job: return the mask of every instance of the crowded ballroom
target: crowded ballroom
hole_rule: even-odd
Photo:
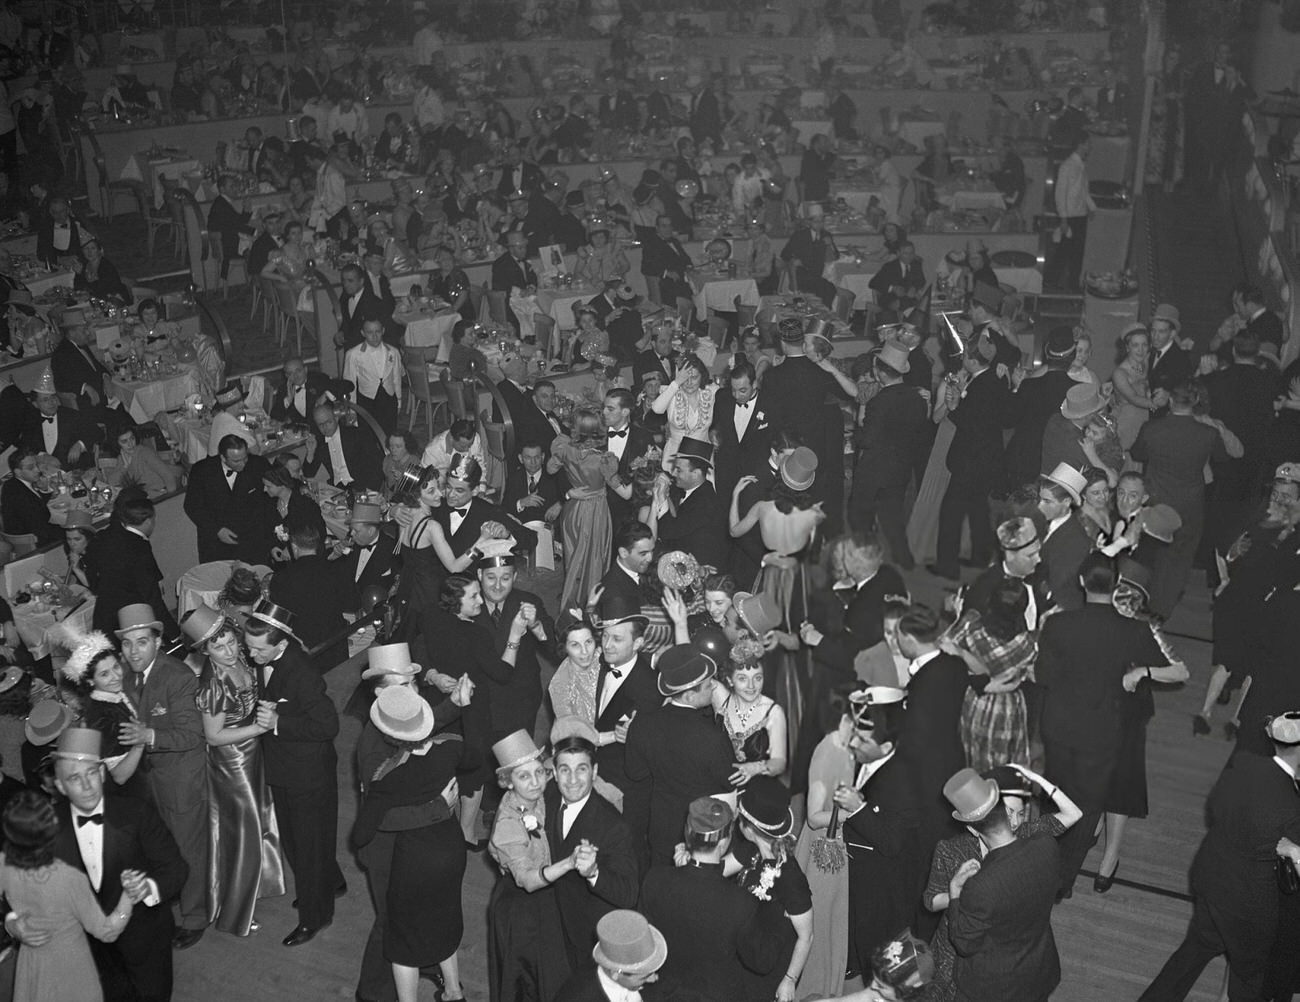
[[[1290,1002],[1300,990],[1300,353],[1300,57],[1297,0],[791,0],[0,0],[0,1002],[251,1002],[297,998],[417,1002]]]

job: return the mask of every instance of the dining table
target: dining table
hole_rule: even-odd
[[[195,363],[176,363],[175,371],[144,379],[133,379],[123,376],[113,376],[110,382],[110,392],[137,422],[142,423],[152,420],[158,412],[177,410],[183,406],[187,396],[199,392],[200,381]]]
[[[738,266],[732,261],[719,266],[702,267],[690,273],[690,280],[694,293],[694,300],[697,312],[702,318],[711,310],[715,312],[735,312],[737,305],[758,307],[760,300],[757,284],[746,268]]]
[[[165,201],[164,178],[179,182],[188,174],[201,171],[202,167],[199,161],[181,149],[152,149],[137,152],[126,160],[120,173],[120,179],[142,182],[151,195],[155,209],[163,208]]]
[[[72,288],[75,280],[75,273],[70,267],[62,267],[46,268],[38,265],[30,274],[18,276],[34,298],[55,288]]]
[[[557,328],[561,330],[569,330],[576,329],[578,325],[573,310],[576,305],[587,302],[599,295],[602,290],[599,286],[591,283],[579,283],[570,285],[563,285],[553,288],[539,288],[536,298],[540,312],[554,320]]]
[[[91,632],[96,599],[92,596],[71,607],[45,598],[34,598],[26,602],[10,603],[14,624],[18,634],[31,656],[37,660],[54,655],[65,646],[65,631],[70,628],[84,634]]]
[[[209,448],[212,426],[211,418],[179,415],[166,415],[158,419],[159,425],[176,450],[186,456],[191,465],[211,455]],[[309,435],[296,426],[287,426],[264,417],[253,430],[258,443],[257,454],[267,457],[280,453],[306,447]]]
[[[436,361],[445,362],[450,355],[450,333],[462,316],[443,301],[422,300],[417,303],[399,303],[393,314],[393,320],[404,326],[403,344],[410,347],[437,348]]]

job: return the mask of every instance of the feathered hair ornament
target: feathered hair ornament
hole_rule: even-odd
[[[61,670],[65,677],[75,683],[82,683],[93,662],[101,655],[114,650],[114,642],[102,631],[83,632],[73,623],[66,621],[62,624],[58,641],[71,652]]]

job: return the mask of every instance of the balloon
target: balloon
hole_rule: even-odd
[[[699,192],[699,188],[698,183],[693,180],[688,179],[678,180],[675,186],[675,191],[679,197],[684,199],[696,197]]]
[[[725,666],[730,658],[731,643],[722,629],[713,625],[707,625],[697,630],[691,639],[692,644],[701,652],[710,657],[720,667]]]

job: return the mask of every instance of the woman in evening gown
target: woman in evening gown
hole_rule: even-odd
[[[711,382],[706,368],[699,358],[691,353],[681,357],[676,378],[663,388],[652,404],[653,412],[667,415],[667,436],[662,457],[663,470],[671,472],[675,455],[682,439],[686,437],[708,442],[713,419],[713,412],[717,385]]]
[[[234,623],[206,605],[200,605],[186,617],[181,627],[192,648],[206,657],[195,701],[201,714],[208,751],[210,836],[208,868],[209,920],[221,931],[244,937],[258,928],[254,913],[258,898],[284,894],[285,886],[277,826],[269,790],[264,781],[260,737],[265,731],[255,723],[259,687],[255,673],[247,666]]]
[[[54,843],[60,824],[49,798],[36,791],[21,791],[7,804],[3,815],[4,855],[0,856],[0,890],[10,909],[25,916],[34,927],[51,934],[49,941],[40,946],[23,945],[18,949],[17,968],[11,996],[17,1002],[102,1002],[103,992],[86,937],[87,932],[103,942],[113,943],[128,924],[134,907],[125,886],[112,912],[105,914],[84,872],[54,858]],[[132,871],[121,872],[124,885]]]
[[[1121,360],[1111,375],[1111,383],[1114,389],[1113,417],[1121,444],[1126,452],[1133,446],[1143,425],[1149,417],[1155,406],[1150,394],[1148,378],[1148,362],[1150,354],[1150,338],[1145,326],[1135,324],[1126,330],[1122,336]]]
[[[570,971],[555,892],[540,872],[549,867],[553,879],[558,879],[561,867],[552,863],[547,827],[559,823],[559,818],[547,818],[544,792],[550,776],[547,764],[529,737],[521,730],[493,746],[498,759],[497,782],[506,789],[498,809],[488,848],[501,873],[492,890],[488,907],[489,1002],[549,1002],[568,978]]]
[[[571,484],[561,518],[565,571],[561,608],[584,608],[591,588],[600,581],[609,567],[612,538],[611,518],[606,493],[606,480],[617,472],[617,460],[607,450],[604,420],[596,411],[583,408],[574,412],[573,438],[562,435],[556,437],[551,444],[551,455],[561,462]]]

